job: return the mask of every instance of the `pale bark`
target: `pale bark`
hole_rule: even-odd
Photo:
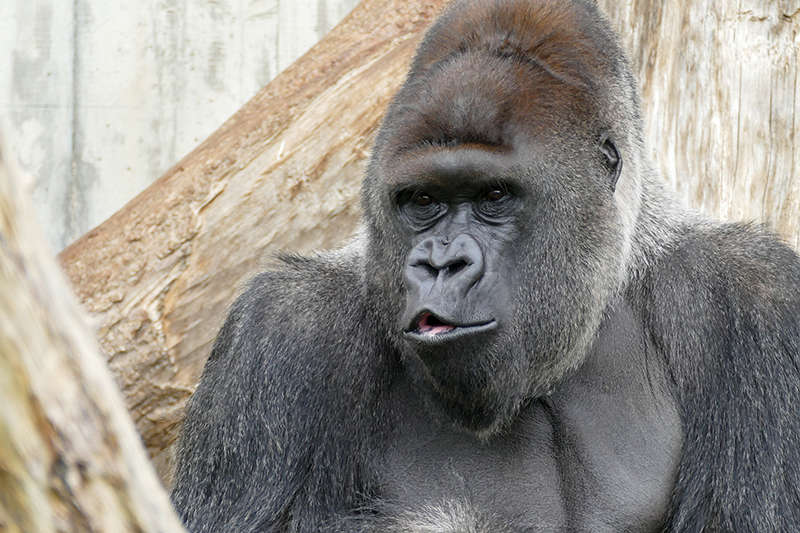
[[[629,52],[643,93],[645,137],[666,181],[688,203],[715,217],[727,220],[762,220],[779,233],[795,248],[800,248],[800,85],[800,0],[692,0],[673,2],[598,0],[621,36]]]
[[[245,280],[259,270],[268,254],[277,250],[306,251],[337,246],[353,233],[359,218],[358,189],[366,158],[382,112],[401,82],[422,29],[443,6],[444,0],[365,0],[329,36],[263,90],[204,143],[118,213],[65,250],[60,258],[80,297],[97,321],[99,338],[143,438],[163,475],[183,413],[227,308]],[[795,175],[798,164],[797,71],[798,17],[788,0],[743,0],[737,3],[694,0],[677,3],[601,0],[627,46],[643,90],[646,133],[654,155],[669,182],[691,203],[724,217],[767,220],[797,246],[800,182]]]
[[[20,183],[6,153],[0,150],[0,531],[44,533],[74,531],[143,532],[184,532],[152,467],[92,334],[49,249],[21,190]]]

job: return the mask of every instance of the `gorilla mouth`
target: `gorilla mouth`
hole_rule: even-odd
[[[458,324],[444,319],[429,311],[423,311],[413,320],[411,325],[405,333],[406,336],[415,340],[427,343],[437,343],[441,341],[450,340],[481,332],[490,330],[495,328],[497,324],[494,319],[483,322],[468,324]]]
[[[417,323],[416,331],[424,335],[437,335],[449,332],[455,329],[456,326],[446,323],[431,313],[425,312],[420,317]]]

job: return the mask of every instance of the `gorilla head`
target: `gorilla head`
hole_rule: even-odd
[[[631,74],[613,34],[592,3],[579,0],[505,0],[505,9],[495,9],[493,1],[465,0],[451,6],[424,38],[407,80],[387,112],[363,186],[363,197],[368,243],[367,283],[374,309],[380,310],[375,318],[400,351],[407,371],[433,409],[470,431],[487,438],[509,421],[526,399],[544,395],[571,370],[580,365],[605,310],[631,269],[630,249],[641,189],[638,105]]]

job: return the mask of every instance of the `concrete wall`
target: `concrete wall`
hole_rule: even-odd
[[[308,49],[353,8],[358,0],[119,0],[0,0],[0,118],[5,118],[11,144],[24,168],[36,179],[32,191],[39,218],[51,244],[56,251],[107,218],[207,136],[266,83]]]

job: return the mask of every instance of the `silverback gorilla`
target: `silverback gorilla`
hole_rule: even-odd
[[[317,532],[728,531],[767,532],[800,530],[800,259],[758,226],[713,223],[681,207],[664,189],[645,155],[636,83],[615,35],[592,0],[460,0],[450,7],[425,35],[406,81],[386,113],[363,184],[363,232],[344,250],[308,257],[286,256],[281,268],[258,275],[231,308],[190,405],[181,440],[173,501],[192,532]]]

